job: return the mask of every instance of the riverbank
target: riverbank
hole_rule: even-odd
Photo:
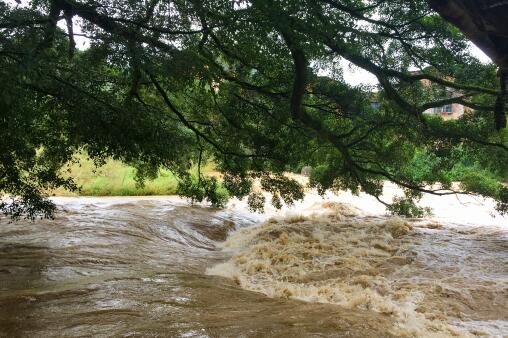
[[[117,160],[110,159],[106,161],[104,165],[96,167],[93,161],[89,159],[85,153],[79,153],[75,155],[74,160],[62,168],[63,176],[73,178],[79,190],[75,191],[70,191],[60,188],[48,191],[49,195],[54,196],[72,197],[89,196],[101,197],[116,196],[160,196],[177,195],[178,181],[174,174],[168,170],[164,169],[160,169],[158,175],[155,179],[146,179],[142,187],[135,181],[136,173],[136,169]],[[207,176],[220,176],[213,162],[209,162],[201,168],[201,172]],[[308,177],[293,173],[287,173],[288,176],[304,185],[308,184]],[[383,193],[385,198],[392,194],[394,189],[390,188]],[[508,180],[508,173],[499,179]],[[190,171],[197,175],[197,169],[194,168]],[[257,182],[254,188],[259,191],[260,188]],[[306,189],[308,193],[313,189]],[[393,184],[387,183],[388,187]],[[458,183],[456,183],[458,190]]]
[[[78,191],[69,191],[61,188],[50,191],[49,194],[53,196],[140,196],[163,195],[176,195],[177,191],[178,182],[175,176],[169,171],[164,169],[160,169],[158,177],[152,180],[148,179],[145,181],[143,186],[139,186],[135,179],[136,173],[136,169],[121,162],[116,160],[110,159],[102,166],[97,168],[92,161],[82,154],[76,156],[76,162],[70,163],[63,168],[64,176],[69,177],[73,177],[79,189]],[[205,175],[214,171],[213,164],[208,164],[201,170]]]

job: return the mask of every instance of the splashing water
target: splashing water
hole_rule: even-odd
[[[279,212],[269,208],[266,215],[249,214],[243,202],[232,202],[226,210],[219,210],[197,206],[191,207],[181,199],[165,197],[121,198],[55,198],[61,211],[55,220],[39,220],[34,223],[0,220],[0,336],[160,336],[183,337],[381,337],[480,336],[503,337],[508,333],[508,232],[506,218],[490,218],[491,206],[483,201],[427,198],[426,203],[436,207],[436,217],[423,220],[405,220],[385,216],[377,203],[364,196],[329,196],[326,201],[311,193],[305,201]]]
[[[335,304],[348,309],[363,309],[383,314],[394,320],[389,332],[397,336],[419,337],[480,336],[503,337],[508,334],[508,228],[501,226],[461,225],[437,222],[438,218],[423,220],[413,220],[367,215],[351,205],[329,202],[311,206],[299,214],[270,219],[259,225],[237,231],[221,245],[224,251],[230,252],[232,258],[207,270],[208,274],[230,278],[242,288],[277,298],[295,299],[311,302]],[[464,204],[468,208],[477,201],[473,199]]]

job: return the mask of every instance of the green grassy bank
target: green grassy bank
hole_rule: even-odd
[[[134,168],[115,160],[108,160],[104,166],[96,168],[93,162],[83,155],[78,155],[79,163],[69,163],[65,169],[65,176],[73,177],[80,190],[76,192],[72,192],[62,189],[57,189],[50,192],[51,195],[62,196],[133,196],[156,195],[169,195],[176,194],[178,182],[173,174],[169,171],[161,169],[158,177],[153,180],[146,180],[143,187],[137,186],[134,179],[136,172]],[[201,170],[205,173],[209,173],[213,171],[213,166],[211,163]]]

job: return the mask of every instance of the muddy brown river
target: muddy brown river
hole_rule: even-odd
[[[224,210],[195,206],[173,197],[118,198],[55,198],[59,211],[55,220],[39,220],[35,222],[0,220],[0,336],[11,337],[142,337],[426,337],[471,336],[508,337],[508,223],[506,218],[490,217],[490,205],[475,201],[438,200],[436,216],[425,220],[402,220],[384,216],[381,209],[363,198],[355,199],[347,195],[325,201],[315,196],[292,208],[277,212],[270,210],[264,215],[250,214],[241,202],[234,203]],[[461,214],[456,222],[449,221],[452,214]]]

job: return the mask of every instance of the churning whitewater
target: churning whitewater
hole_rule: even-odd
[[[463,336],[504,337],[508,334],[508,225],[507,218],[490,216],[491,202],[472,199],[428,198],[423,202],[435,208],[436,216],[422,220],[388,217],[379,205],[365,196],[329,195],[326,199],[310,194],[305,201],[281,211],[270,209],[263,215],[250,213],[242,201],[233,202],[224,210],[188,205],[185,201],[171,197],[101,198],[55,198],[60,210],[55,220],[39,220],[35,222],[0,220],[0,336],[155,336],[188,337],[437,337]]]
[[[230,259],[207,270],[208,274],[230,278],[242,288],[272,297],[333,304],[350,309],[356,308],[381,313],[394,319],[390,332],[397,336],[411,337],[490,336],[505,337],[508,333],[508,241],[506,228],[471,227],[449,228],[428,220],[405,220],[393,217],[366,216],[361,210],[347,204],[326,202],[285,217],[272,218],[259,225],[235,231],[220,247],[233,255]]]

